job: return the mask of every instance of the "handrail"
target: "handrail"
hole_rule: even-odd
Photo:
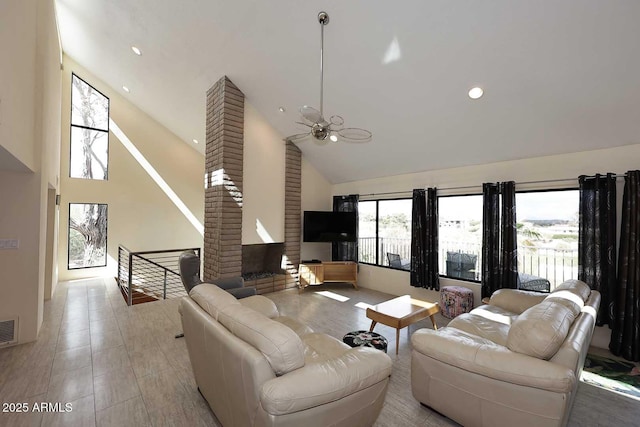
[[[132,256],[135,256],[152,264],[156,266],[172,273],[178,276],[179,276],[179,273],[169,269],[168,268],[157,263],[145,257],[139,255],[140,253],[141,252],[137,252],[135,253],[131,253]],[[152,253],[163,253],[168,251],[155,251]],[[185,251],[183,250],[178,250],[183,252]],[[174,251],[172,250],[168,250],[172,252]]]
[[[140,251],[132,252],[137,255],[144,254],[153,254],[169,252],[178,252],[193,251],[197,252],[197,255],[200,251],[200,248],[185,248],[181,249],[168,249],[164,250],[144,251]]]

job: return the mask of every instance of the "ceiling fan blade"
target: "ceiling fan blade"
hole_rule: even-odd
[[[335,131],[340,137],[349,142],[368,142],[372,137],[372,133],[367,130],[359,128],[343,128]]]
[[[305,132],[307,133],[303,133],[291,135],[285,138],[286,141],[295,142],[303,140],[305,138],[310,136],[310,132]]]
[[[302,107],[301,106],[300,111],[301,115],[307,120],[314,124],[317,123],[324,122],[324,119],[319,111],[312,107],[306,105]]]
[[[341,116],[337,115],[334,115],[330,117],[330,123],[333,125],[337,126],[341,126],[344,124],[344,120]]]
[[[296,121],[298,122],[294,122],[297,124],[303,125],[310,128],[313,126],[307,123]]]

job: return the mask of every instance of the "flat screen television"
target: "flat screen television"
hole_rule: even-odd
[[[303,242],[352,242],[357,240],[356,223],[356,214],[352,212],[311,211],[305,211],[303,223]]]

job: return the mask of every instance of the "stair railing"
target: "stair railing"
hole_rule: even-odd
[[[129,306],[136,302],[149,301],[179,297],[186,295],[179,273],[178,259],[180,254],[185,251],[193,251],[200,257],[200,248],[173,249],[150,251],[140,251],[134,252],[119,244],[118,255],[118,276],[117,281],[123,295]]]

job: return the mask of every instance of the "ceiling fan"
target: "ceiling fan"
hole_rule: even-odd
[[[320,109],[319,111],[312,107],[305,105],[299,109],[303,121],[295,122],[309,128],[308,132],[289,136],[285,139],[292,142],[299,141],[311,135],[315,141],[321,143],[326,143],[327,139],[336,143],[339,139],[349,142],[366,142],[370,140],[373,134],[369,131],[361,128],[343,128],[344,120],[340,115],[332,115],[328,121],[324,118],[323,105],[323,64],[324,28],[329,22],[329,15],[323,11],[318,14],[318,20],[320,24],[321,30],[320,69]]]

